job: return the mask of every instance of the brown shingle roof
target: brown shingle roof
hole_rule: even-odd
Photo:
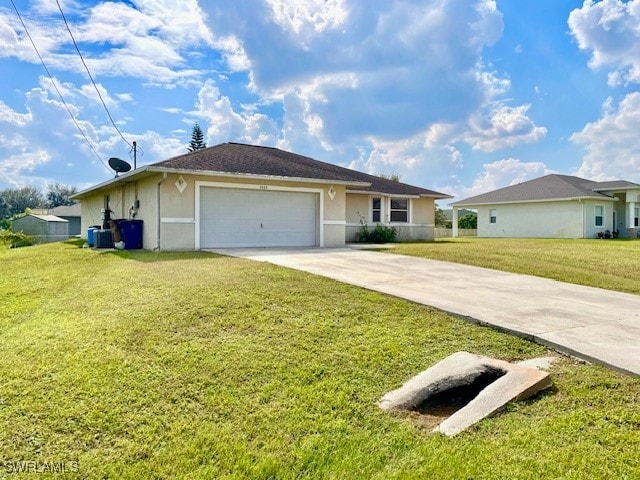
[[[235,143],[225,143],[198,151],[174,157],[151,165],[151,167],[157,167],[181,170],[282,177],[312,179],[358,183],[363,182],[370,183],[370,186],[356,186],[357,190],[400,195],[418,195],[439,198],[451,198],[449,195],[367,174],[271,147],[257,146]]]
[[[482,204],[539,201],[557,199],[585,198],[604,199],[612,200],[612,196],[597,192],[598,189],[607,190],[611,188],[620,188],[639,187],[639,185],[624,181],[606,182],[595,182],[573,176],[552,174],[521,183],[517,185],[513,185],[455,202],[451,205],[458,206],[464,206]]]

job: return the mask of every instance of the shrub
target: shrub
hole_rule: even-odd
[[[33,239],[29,236],[22,232],[17,232],[6,230],[0,230],[0,244],[1,244],[15,248],[25,246],[33,245]]]
[[[369,230],[368,225],[361,225],[357,233],[357,241],[360,242],[383,243],[391,243],[396,241],[397,235],[397,231],[395,227],[388,227],[377,224],[373,230]]]
[[[387,243],[396,242],[397,230],[393,227],[388,227],[377,224],[373,230],[370,230],[364,216],[357,212],[360,218],[360,226],[356,234],[356,242]]]

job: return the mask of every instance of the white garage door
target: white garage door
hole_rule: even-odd
[[[314,193],[206,187],[200,187],[200,248],[274,247],[297,246],[317,246],[318,207],[318,194]]]

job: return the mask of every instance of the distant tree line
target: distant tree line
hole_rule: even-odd
[[[77,192],[77,188],[72,186],[68,186],[58,183],[54,183],[49,186],[46,194],[36,187],[8,188],[0,191],[0,219],[8,219],[26,211],[28,209],[53,208],[62,205],[71,205],[75,203],[70,197]]]
[[[458,218],[458,228],[463,229],[477,229],[477,215],[469,213]],[[436,206],[435,217],[435,226],[438,228],[452,228],[452,220],[448,219],[444,211],[440,208]]]

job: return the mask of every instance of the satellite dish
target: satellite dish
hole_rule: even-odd
[[[110,167],[116,172],[116,177],[120,173],[124,173],[131,170],[131,165],[127,162],[121,159],[115,157],[111,157],[108,161]]]

